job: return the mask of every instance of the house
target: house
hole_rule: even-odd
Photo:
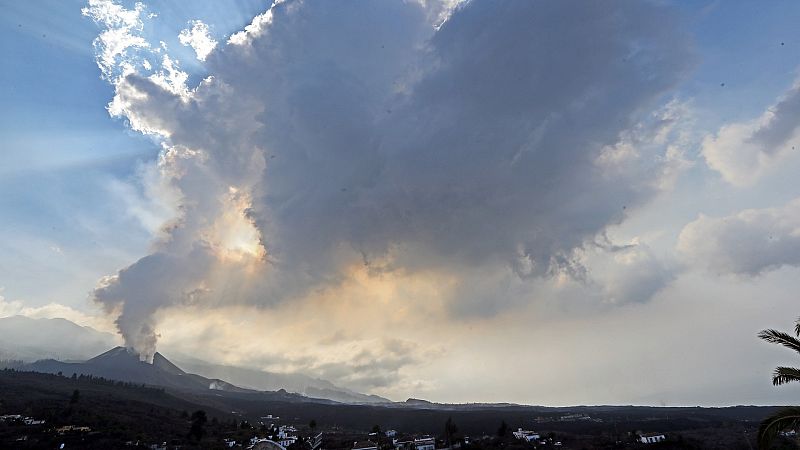
[[[513,432],[514,437],[519,440],[523,440],[527,442],[534,442],[540,438],[540,434],[536,432],[527,430],[523,430],[523,429],[519,427],[517,431]]]
[[[279,427],[276,440],[282,447],[287,448],[298,440],[298,438],[296,435],[297,429],[292,426],[284,425]]]
[[[385,433],[386,437],[391,438],[393,438],[397,435],[397,431],[395,430],[387,430]]]
[[[643,433],[639,435],[640,442],[647,444],[660,442],[666,440],[666,436],[662,433]]]
[[[435,438],[429,436],[425,436],[425,437],[414,439],[414,444],[415,450],[435,450]]]
[[[288,436],[284,438],[282,438],[277,441],[282,447],[287,448],[293,444],[297,441],[297,437],[295,436]]]
[[[354,442],[352,450],[377,450],[377,444],[369,440],[365,441],[358,441]]]
[[[409,436],[400,436],[402,437],[392,439],[393,445],[396,450],[414,450],[414,441],[413,437]]]

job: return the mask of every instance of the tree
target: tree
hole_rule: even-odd
[[[199,441],[204,436],[205,432],[204,427],[207,421],[207,417],[205,411],[199,410],[192,413],[191,418],[191,426],[190,430],[189,435]]]
[[[508,427],[507,423],[503,420],[500,426],[497,431],[497,435],[500,437],[505,437],[508,431]]]
[[[759,449],[766,450],[774,438],[782,431],[788,428],[796,428],[800,423],[800,407],[789,407],[781,410],[765,419],[760,425],[758,435],[758,443]],[[765,341],[784,346],[800,354],[800,317],[795,322],[795,335],[771,329],[763,330],[757,336]],[[795,381],[800,381],[800,368],[778,366],[773,373],[772,382],[776,386]]]
[[[372,429],[372,433],[374,433],[376,438],[376,445],[379,450],[381,450],[382,446],[382,438],[381,440],[382,434],[381,428],[378,424],[374,425]]]
[[[317,425],[316,421],[313,418],[309,423],[309,428],[310,428],[312,432],[316,429]]]
[[[78,403],[80,395],[79,390],[75,389],[77,390],[74,390],[70,399],[70,404],[74,404]]]
[[[304,439],[300,438],[295,441],[287,447],[287,450],[310,450],[310,446],[308,442]]]
[[[445,436],[447,447],[452,447],[453,443],[453,437],[458,432],[458,428],[453,421],[452,417],[448,417],[448,418],[445,424]]]

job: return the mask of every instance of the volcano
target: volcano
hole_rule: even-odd
[[[247,389],[240,388],[232,384],[219,379],[212,379],[186,372],[159,353],[155,353],[152,363],[141,361],[138,355],[130,349],[123,347],[116,347],[81,363],[71,363],[58,361],[50,359],[37,361],[23,366],[22,370],[47,373],[61,373],[66,376],[73,374],[86,375],[141,384],[174,388],[184,390],[214,390],[232,392],[254,392]]]

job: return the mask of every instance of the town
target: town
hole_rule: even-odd
[[[347,404],[312,398],[285,392],[234,392],[167,388],[90,376],[40,373],[8,369],[0,370],[0,448],[112,449],[116,448],[165,450],[188,449],[324,450],[473,450],[685,449],[749,450],[754,447],[759,422],[775,411],[775,407],[686,408],[619,406],[546,407],[503,404],[439,404],[416,399],[380,404]],[[791,430],[785,430],[776,441],[792,445],[798,438]]]
[[[464,433],[450,416],[440,425],[441,433],[428,433],[384,428],[378,423],[368,430],[350,429],[332,424],[320,424],[315,419],[300,424],[296,418],[284,418],[277,414],[266,413],[253,420],[233,418],[228,422],[209,416],[202,410],[180,412],[177,423],[185,423],[183,433],[172,431],[166,433],[163,439],[144,438],[125,439],[126,434],[119,425],[106,422],[105,428],[96,422],[89,426],[79,420],[65,425],[64,417],[75,413],[81,400],[77,390],[70,399],[70,411],[48,421],[44,418],[22,414],[5,414],[0,417],[0,443],[3,448],[138,448],[152,450],[171,450],[201,448],[214,449],[284,450],[437,450],[498,449],[517,450],[619,448],[746,448],[747,442],[741,442],[739,447],[731,446],[728,440],[720,447],[712,447],[684,432],[667,433],[650,430],[640,430],[611,433],[588,434],[566,431],[570,425],[599,424],[605,422],[601,418],[579,413],[532,417],[525,422],[539,426],[537,430],[520,427],[514,429],[502,419],[494,432],[480,434]],[[786,442],[797,441],[794,432],[781,434]],[[166,422],[175,421],[173,416],[161,416]],[[165,414],[165,412],[150,408],[154,414]]]

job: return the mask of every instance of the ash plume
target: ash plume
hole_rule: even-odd
[[[607,155],[626,133],[663,105],[664,95],[689,70],[689,45],[676,18],[663,8],[646,2],[582,3],[563,2],[471,1],[452,7],[432,2],[383,2],[280,1],[205,57],[206,79],[191,88],[178,63],[159,51],[160,67],[147,71],[154,50],[137,39],[138,21],[123,23],[128,45],[115,53],[102,52],[101,67],[116,89],[108,111],[127,120],[133,129],[157,137],[164,146],[148,191],[175,201],[175,215],[154,243],[152,253],[102,281],[92,296],[117,318],[125,342],[147,360],[155,352],[159,310],[192,304],[215,305],[242,303],[267,306],[297,299],[347,278],[349,267],[366,265],[375,271],[437,271],[454,275],[462,292],[478,293],[479,298],[449,300],[460,316],[495,314],[504,304],[502,287],[465,275],[499,269],[522,281],[564,274],[578,278],[586,276],[577,254],[609,226],[625,220],[624,208],[643,204],[655,195],[666,163],[664,145]],[[87,14],[111,30],[120,27],[91,8]],[[97,0],[92,5],[114,5]]]

